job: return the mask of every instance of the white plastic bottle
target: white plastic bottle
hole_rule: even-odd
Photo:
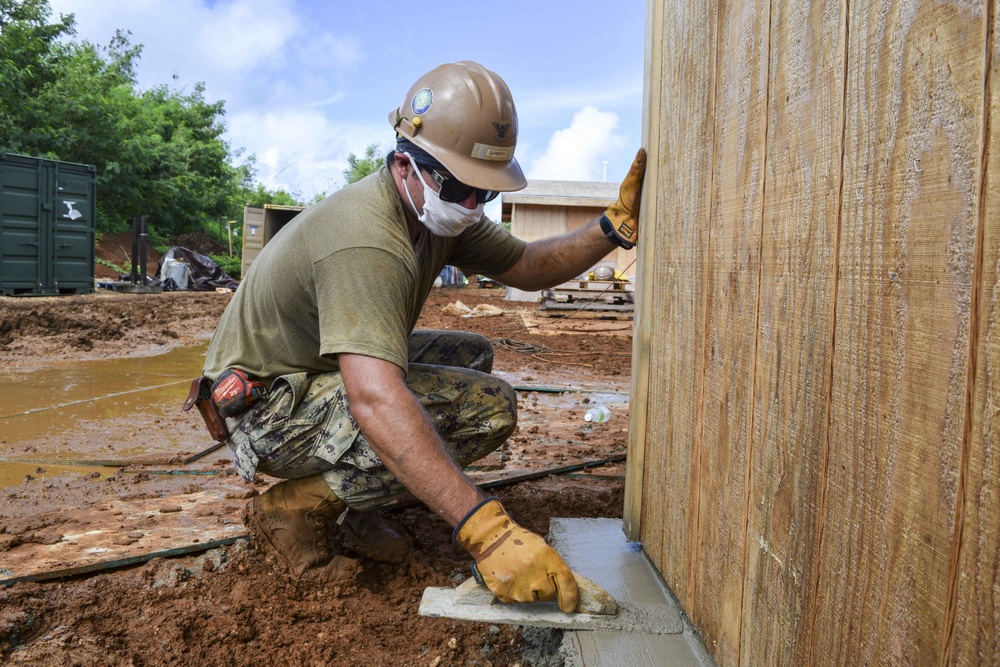
[[[588,422],[601,423],[608,421],[611,416],[610,410],[605,406],[595,406],[589,409],[588,409],[584,416],[584,420]]]

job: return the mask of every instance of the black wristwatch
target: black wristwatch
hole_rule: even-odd
[[[635,244],[629,242],[623,239],[615,232],[612,224],[605,214],[600,217],[600,226],[602,231],[608,239],[620,247],[627,250],[635,247]]]

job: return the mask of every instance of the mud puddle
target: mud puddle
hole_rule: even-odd
[[[207,344],[178,348],[158,356],[55,363],[37,371],[0,374],[5,396],[0,413],[0,488],[17,484],[29,475],[39,478],[63,474],[74,474],[108,476],[115,473],[117,466],[136,459],[159,458],[164,461],[181,451],[197,450],[210,444],[201,432],[184,427],[159,428],[159,424],[173,421],[187,394],[191,379],[199,375]]]
[[[0,465],[0,488],[5,488],[17,485],[29,479],[45,479],[56,476],[71,474],[86,476],[106,477],[111,475],[118,469],[101,466],[83,466],[28,462],[24,463],[4,461]]]

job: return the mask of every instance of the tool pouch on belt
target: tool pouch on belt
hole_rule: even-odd
[[[193,406],[197,407],[213,439],[220,442],[226,440],[230,435],[224,419],[216,409],[212,401],[211,380],[205,377],[199,377],[192,382],[191,389],[182,409],[188,412]]]
[[[235,368],[228,368],[220,374],[211,388],[211,396],[213,401],[222,417],[232,417],[243,412],[259,401],[267,398],[267,390],[260,379],[242,370]]]

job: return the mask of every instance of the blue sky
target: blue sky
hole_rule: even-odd
[[[483,3],[472,0],[425,2],[358,0],[50,0],[54,14],[75,13],[79,38],[106,46],[116,29],[131,31],[131,41],[144,47],[138,71],[142,88],[171,83],[187,88],[204,81],[208,100],[225,100],[229,141],[257,157],[258,180],[270,187],[282,187],[307,198],[340,188],[348,153],[360,154],[373,142],[388,150],[394,138],[386,118],[418,77],[439,64],[470,58],[504,77],[517,105],[520,130],[516,156],[529,178],[618,181],[623,177],[641,140],[645,3],[638,0],[514,1]]]

